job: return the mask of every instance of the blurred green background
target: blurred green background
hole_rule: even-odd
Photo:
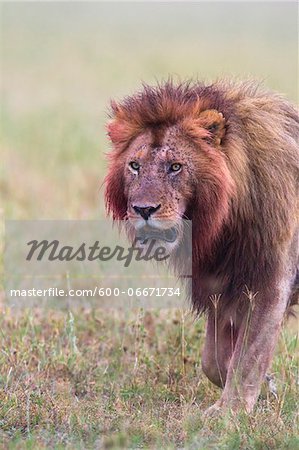
[[[87,2],[27,3],[7,2],[1,4],[1,176],[0,189],[2,209],[6,218],[96,218],[104,216],[102,183],[106,168],[104,155],[109,149],[104,127],[110,99],[132,93],[140,86],[142,81],[152,83],[172,75],[178,78],[196,78],[208,81],[224,76],[251,77],[263,80],[266,85],[283,93],[293,101],[297,101],[297,4],[293,2],[261,2],[163,3]]]

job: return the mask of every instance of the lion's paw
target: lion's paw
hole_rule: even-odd
[[[208,408],[204,411],[203,416],[205,418],[216,418],[221,416],[223,411],[223,409],[219,401],[217,401],[217,402]]]

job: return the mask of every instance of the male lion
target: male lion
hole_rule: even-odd
[[[281,96],[263,89],[251,82],[240,83],[220,82],[210,85],[186,83],[176,85],[171,81],[156,87],[145,86],[135,95],[126,98],[119,104],[112,102],[112,120],[108,125],[108,132],[113,145],[106,183],[106,203],[108,212],[116,219],[126,219],[138,230],[162,229],[169,249],[178,245],[172,243],[173,234],[184,218],[192,220],[192,301],[195,311],[207,313],[206,341],[202,357],[203,371],[212,382],[223,388],[222,396],[211,409],[244,407],[248,412],[252,411],[267,369],[271,361],[284,316],[289,307],[298,302],[299,286],[299,195],[299,122],[297,113],[293,106]]]

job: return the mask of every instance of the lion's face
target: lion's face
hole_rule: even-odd
[[[233,189],[233,182],[226,163],[227,159],[221,148],[221,143],[225,130],[225,121],[223,115],[216,110],[198,110],[198,104],[188,106],[183,103],[171,109],[166,101],[161,120],[154,120],[155,116],[151,111],[147,114],[147,110],[137,96],[137,101],[140,111],[135,115],[134,104],[121,107],[114,105],[115,116],[108,126],[108,133],[114,148],[109,158],[110,164],[106,182],[106,190],[105,194],[107,211],[112,214],[114,220],[124,220],[128,223],[130,236],[135,236],[146,246],[146,242],[150,239],[162,242],[169,252],[176,248],[183,238],[185,229],[191,229],[190,222],[186,223],[183,219],[192,219],[192,232],[200,236],[195,249],[195,253],[202,256],[208,252],[228,214],[230,196]],[[176,119],[178,109],[181,115]],[[179,108],[187,109],[181,112]]]
[[[163,242],[166,247],[170,250],[177,245],[182,236],[182,219],[186,218],[185,213],[192,194],[194,179],[194,158],[192,145],[179,132],[174,126],[166,130],[161,140],[157,143],[152,133],[147,131],[134,140],[126,151],[126,156],[124,160],[124,174],[127,204],[127,218],[136,231],[141,243],[149,238],[156,239]]]

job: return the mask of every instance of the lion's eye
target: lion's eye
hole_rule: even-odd
[[[129,164],[129,165],[133,170],[138,171],[140,167],[139,163],[135,161],[131,161]]]
[[[171,163],[170,170],[170,171],[174,172],[178,172],[181,168],[183,166],[179,163],[173,163],[172,165]]]

